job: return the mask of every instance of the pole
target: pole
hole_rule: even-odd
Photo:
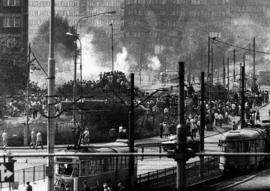
[[[27,79],[26,96],[26,125],[24,133],[24,145],[27,146],[29,141],[28,139],[29,131],[29,106],[30,108],[29,102],[30,104],[29,95],[29,91],[30,75],[30,70],[31,54],[31,46],[29,43],[28,52],[27,71]]]
[[[205,92],[204,77],[204,72],[201,72],[201,100],[200,117],[200,151],[203,152],[204,152],[204,138],[205,122],[205,106],[204,102],[205,98],[204,96]],[[204,165],[204,157],[202,156],[200,156],[200,173],[201,177],[203,177]]]
[[[75,110],[76,110],[75,102],[76,98],[77,82],[77,40],[78,39],[74,40],[74,71],[73,88],[73,100],[72,98],[73,106],[73,119],[74,129],[76,129],[76,114]],[[80,130],[78,129],[77,131],[75,147],[79,146],[78,145],[79,139],[78,141]],[[75,132],[76,134],[76,131]]]
[[[188,82],[190,88],[191,85],[191,54],[189,54],[189,72],[188,77],[189,75]]]
[[[245,66],[241,66],[241,128],[244,128],[245,126]]]
[[[236,76],[235,71],[236,57],[236,51],[234,48],[233,53],[233,65],[234,63],[233,68],[233,79],[235,83],[236,81]]]
[[[184,83],[185,79],[184,78],[185,74],[184,67],[184,62],[179,62],[179,75],[178,73],[179,79],[179,89],[178,110],[178,120],[180,125],[177,126],[177,147],[178,147],[176,151],[179,156],[176,160],[177,164],[177,179],[176,186],[177,186],[176,190],[179,191],[185,189],[186,185],[186,158],[185,154],[186,144],[186,132],[184,115],[185,110],[184,112],[185,107],[184,102],[185,95],[184,88]]]
[[[213,81],[213,40],[211,40],[211,54],[210,52],[211,60],[211,77],[209,87],[209,116],[210,122],[209,127],[211,131],[213,128],[213,119],[212,112],[213,114],[211,100],[212,96],[210,95],[212,95]]]
[[[111,47],[111,51],[112,55],[111,54],[112,60],[112,72],[114,72],[114,46],[113,31],[113,24],[112,23],[110,24],[111,28],[111,42],[112,40],[111,44],[112,43]]]
[[[54,48],[54,26],[55,4],[54,0],[51,0],[51,9],[50,26],[49,47],[48,71],[48,119],[47,132],[47,136],[48,154],[54,154],[55,129],[55,121],[54,117],[55,113],[55,69]],[[54,190],[54,157],[48,157],[47,176],[48,183],[47,190],[49,191]]]
[[[225,59],[223,56],[223,85],[225,89],[226,81],[225,83],[226,74],[225,63]]]
[[[245,58],[246,56],[244,52],[243,57],[243,66],[245,66]]]
[[[253,41],[253,91],[257,90],[256,89],[256,81],[255,70],[256,60],[255,62],[256,58],[255,55],[256,57],[256,52],[255,47],[256,49],[256,45],[255,42],[256,44],[255,38],[254,36]]]
[[[209,36],[208,39],[208,58],[207,62],[208,60],[207,69],[208,69],[207,74],[207,80],[209,84],[210,80],[210,40],[211,40]]]
[[[130,93],[131,97],[130,102],[129,121],[129,151],[130,153],[134,153],[134,133],[135,129],[134,120],[134,73],[131,73],[131,86]],[[129,186],[131,190],[134,188],[135,179],[134,174],[134,169],[135,161],[134,156],[130,156],[129,165],[129,176],[130,180],[129,184],[130,184]]]
[[[228,97],[229,99],[229,94],[230,82],[230,78],[229,65],[229,56],[227,59],[227,87],[228,93]]]
[[[80,99],[81,103],[81,107],[83,107],[83,98],[82,100],[83,92],[83,88],[82,73],[82,45],[81,41],[79,37],[79,34],[77,40],[79,40],[80,46],[80,53],[79,51],[80,55],[79,54],[80,58],[80,93],[81,101]],[[83,112],[85,111],[81,110],[80,111],[80,123],[81,129],[85,129],[82,127],[84,127],[83,122],[83,115],[84,113]]]

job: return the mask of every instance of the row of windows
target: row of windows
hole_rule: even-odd
[[[162,16],[176,16],[183,17],[187,16],[194,17],[227,17],[231,15],[230,12],[221,10],[219,11],[207,11],[203,10],[187,11],[176,10],[168,12],[167,10],[161,10],[156,14]],[[126,14],[130,16],[133,15],[139,15],[143,16],[146,15],[147,12],[143,10],[137,9],[128,9],[126,13]]]
[[[78,15],[78,11],[70,10],[56,10],[56,14],[63,16],[76,16]],[[29,10],[29,15],[32,16],[48,16],[50,15],[50,11],[48,10],[34,10],[36,11],[31,10],[30,12]]]
[[[212,1],[208,0],[127,0],[126,3],[126,4],[130,5],[131,4],[163,4],[163,5],[168,4],[186,4],[197,5],[210,4],[226,4],[230,3],[230,0],[216,0]]]
[[[68,1],[64,0],[62,1],[56,1],[55,4],[56,8],[57,6],[62,7],[75,7],[79,6],[79,2],[77,1]],[[47,0],[43,1],[31,0],[29,2],[29,7],[50,7],[50,2],[49,0],[45,1]]]
[[[0,41],[0,47],[2,50],[8,48],[12,48],[21,46],[21,38],[17,36],[12,36],[14,37],[9,37],[6,39]]]
[[[7,7],[12,6],[10,7],[20,6],[21,5],[21,1],[20,3],[21,0],[3,0],[3,6],[5,7]]]
[[[94,1],[87,2],[88,6],[95,6],[93,7],[98,6],[109,6],[116,7],[120,7],[124,0],[120,1],[122,0],[108,0],[104,2]]]
[[[21,26],[21,17],[19,16],[4,16],[3,19],[3,27],[6,28],[16,28]]]

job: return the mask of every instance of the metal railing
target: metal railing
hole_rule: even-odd
[[[200,175],[200,161],[191,162],[186,164],[186,173],[187,181],[186,179],[187,186],[190,186],[198,183],[205,180],[213,178],[214,178],[222,173],[221,172],[219,168],[219,158],[217,157],[206,157],[204,160],[204,165],[203,176]],[[159,188],[164,187],[168,188],[169,187],[175,187],[176,181],[176,167],[170,167],[172,168],[167,168],[150,172],[143,174],[138,175],[137,178],[137,183],[138,187],[147,188],[151,188],[155,187]]]
[[[2,183],[2,187],[8,187],[13,184],[24,185],[27,183],[25,182],[33,182],[41,180],[43,180],[45,181],[46,170],[44,169],[46,168],[45,165],[38,165],[40,166],[35,166],[27,168],[16,170],[14,172],[14,183]]]

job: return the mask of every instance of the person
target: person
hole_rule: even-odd
[[[66,191],[65,186],[65,185],[66,184],[62,183],[61,182],[60,189],[59,191]]]
[[[84,181],[84,191],[90,191],[90,189],[87,183],[87,181]]]
[[[66,184],[65,189],[66,187],[66,191],[71,191],[71,189],[69,185],[70,184]]]
[[[220,127],[221,129],[222,127],[223,120],[223,116],[220,112],[220,114],[218,114],[218,119]]]
[[[36,135],[35,128],[33,128],[31,132],[31,138],[30,147],[31,145],[34,149],[36,145]]]
[[[118,131],[118,138],[120,139],[124,139],[123,126],[119,126]]]
[[[39,145],[40,145],[43,150],[42,136],[41,132],[39,130],[38,133],[36,135],[36,147],[35,148],[37,149]]]
[[[237,130],[238,128],[238,126],[234,120],[233,122],[233,130]]]
[[[115,140],[117,136],[116,130],[113,126],[112,128],[110,128],[109,132],[109,136],[111,141],[115,141]]]
[[[30,182],[25,183],[27,184],[26,189],[26,191],[32,191],[33,190],[31,184],[30,186]]]
[[[104,183],[103,186],[104,190],[103,188],[103,191],[111,191],[111,190],[107,183]]]
[[[160,127],[159,125],[160,129],[159,130],[160,138],[163,138],[163,123],[160,123]]]
[[[83,133],[83,144],[89,144],[90,140],[90,133],[88,128],[85,128],[85,129]]]
[[[5,151],[7,144],[7,134],[5,129],[2,134],[3,148]]]
[[[256,121],[257,123],[260,122],[260,113],[258,109],[256,112]]]
[[[126,191],[126,189],[124,185],[120,182],[118,183],[118,187],[119,189],[117,190],[122,191]]]

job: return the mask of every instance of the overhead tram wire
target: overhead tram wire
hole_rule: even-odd
[[[212,40],[215,41],[225,45],[239,49],[246,50],[246,51],[250,51],[250,49],[249,48],[245,48],[240,46],[234,45],[230,43],[215,39]],[[255,50],[256,53],[265,54],[269,54],[270,56],[270,52],[261,51],[257,50]]]

